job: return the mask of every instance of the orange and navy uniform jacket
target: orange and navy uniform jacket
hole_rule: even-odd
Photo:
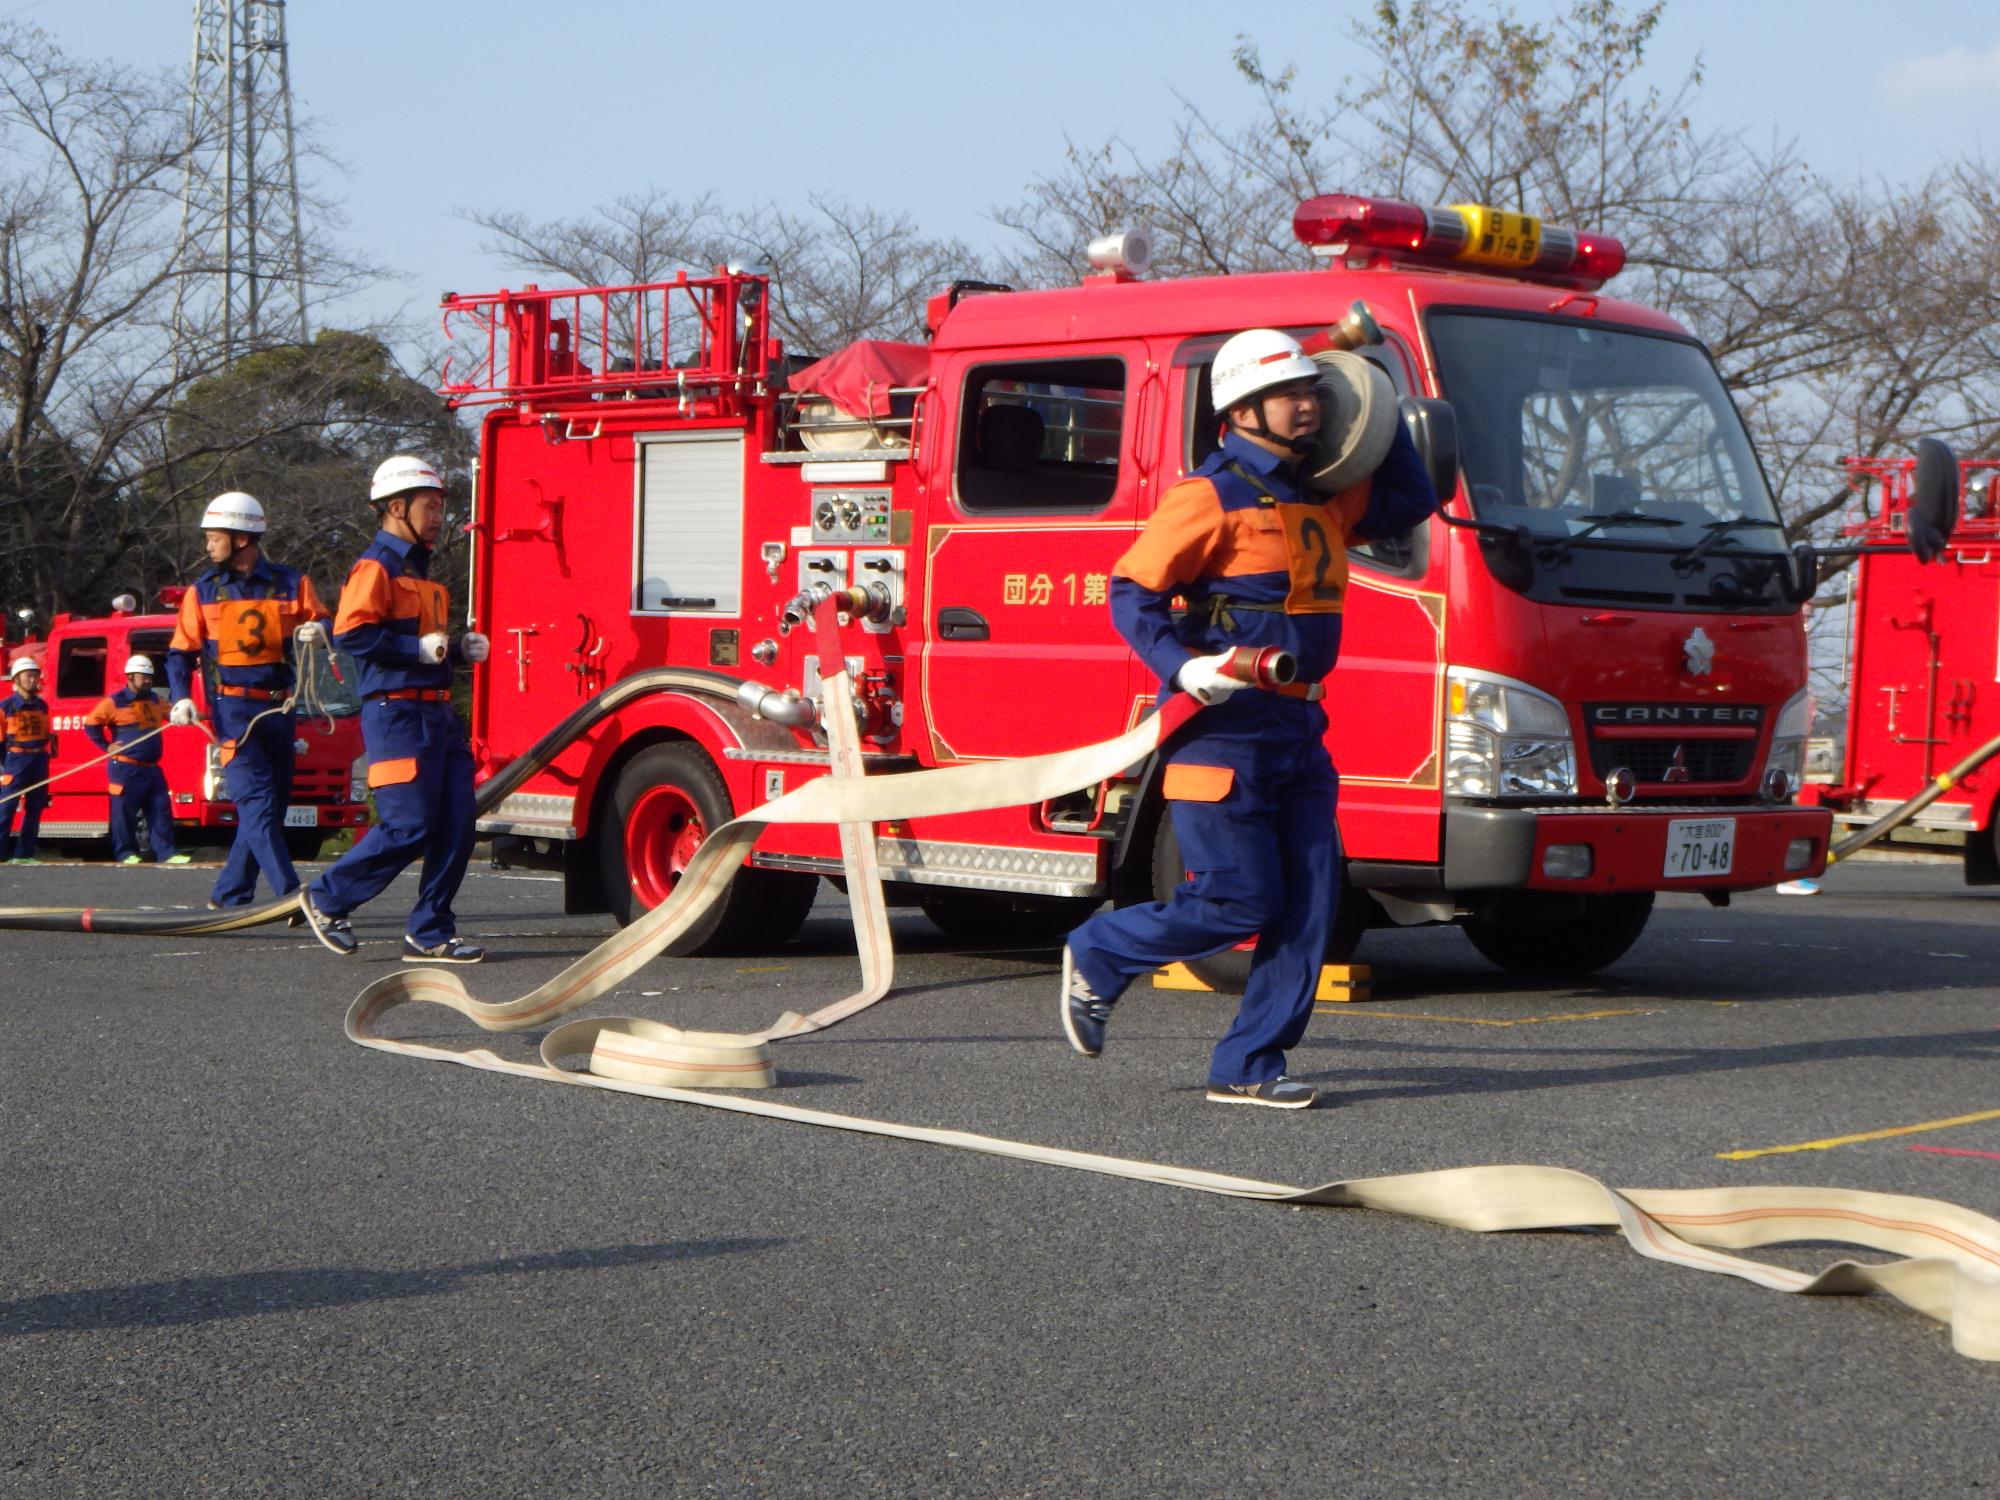
[[[123,747],[167,724],[168,708],[152,689],[139,694],[127,687],[100,701],[84,719],[85,733],[99,749],[112,752],[112,764],[155,765],[161,759],[162,737],[156,734],[127,750]]]
[[[1167,491],[1137,541],[1114,565],[1110,601],[1115,626],[1167,689],[1186,660],[1239,646],[1280,647],[1296,656],[1300,683],[1318,682],[1332,671],[1338,657],[1348,580],[1348,544],[1406,533],[1436,511],[1437,499],[1414,445],[1399,421],[1388,455],[1372,476],[1338,494],[1324,495],[1296,485],[1280,457],[1231,431],[1217,452]],[[1268,715],[1293,716],[1313,705],[1268,693],[1238,692],[1203,713],[1198,732],[1252,731]],[[1172,608],[1177,597],[1186,600],[1185,614]]]
[[[177,627],[169,647],[167,669],[169,695],[174,701],[191,697],[193,673],[204,658],[215,667],[215,680],[226,696],[283,696],[295,685],[295,675],[290,655],[291,637],[300,624],[330,617],[306,575],[262,556],[248,574],[240,577],[226,567],[215,567],[200,576],[182,597]]]
[[[54,743],[46,701],[38,695],[27,696],[15,692],[0,703],[0,751],[6,758],[46,756],[54,750]]]
[[[356,659],[361,696],[417,691],[448,692],[459,660],[456,641],[443,662],[427,664],[418,659],[421,636],[446,631],[450,614],[449,590],[428,578],[430,551],[420,543],[403,540],[379,530],[350,572],[341,592],[334,628],[334,642]]]

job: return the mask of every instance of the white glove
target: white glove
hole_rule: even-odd
[[[1242,680],[1226,674],[1225,669],[1230,663],[1234,653],[1226,651],[1215,655],[1193,658],[1179,669],[1176,680],[1181,689],[1205,705],[1219,702],[1246,684]]]
[[[449,643],[449,637],[440,631],[423,634],[419,641],[419,661],[424,664],[437,664],[444,661]]]
[[[197,706],[192,698],[184,698],[174,703],[169,714],[170,723],[177,726],[191,726],[197,724],[200,718]]]
[[[466,632],[460,638],[460,649],[464,660],[469,664],[477,664],[485,661],[490,654],[490,640],[485,634],[478,632]]]
[[[317,621],[307,621],[298,626],[293,637],[295,643],[299,645],[326,645],[328,638],[324,625]]]

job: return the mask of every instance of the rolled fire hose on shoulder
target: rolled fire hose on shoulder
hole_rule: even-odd
[[[1115,739],[1053,755],[874,777],[862,776],[850,684],[840,671],[823,680],[833,772],[723,826],[702,844],[669,900],[534,991],[512,1001],[486,1002],[470,996],[454,972],[400,971],[367,986],[347,1012],[346,1035],[362,1046],[466,1067],[939,1146],[1209,1193],[1304,1207],[1367,1207],[1479,1232],[1586,1227],[1614,1229],[1642,1256],[1792,1294],[1885,1293],[1948,1326],[1955,1349],[1972,1358],[2000,1361],[2000,1221],[1938,1200],[1839,1189],[1772,1187],[1664,1191],[1613,1188],[1583,1173],[1545,1166],[1486,1166],[1339,1181],[1306,1188],[944,1129],[920,1127],[786,1105],[752,1094],[702,1092],[705,1088],[759,1089],[777,1082],[769,1044],[828,1027],[886,996],[893,980],[893,958],[873,855],[873,823],[1037,802],[1112,777],[1160,747],[1200,706],[1179,694],[1157,715]],[[864,983],[852,995],[807,1015],[787,1012],[756,1034],[694,1032],[636,1018],[589,1018],[557,1024],[540,1041],[540,1062],[513,1061],[484,1048],[461,1050],[384,1036],[379,1028],[390,1012],[415,1001],[443,1005],[490,1032],[514,1031],[553,1024],[629,977],[684,932],[727,884],[764,828],[803,820],[839,823]],[[1812,1275],[1723,1252],[1797,1241],[1834,1241],[1904,1258],[1883,1265],[1840,1260]],[[1266,661],[1269,681],[1288,680],[1285,662]],[[822,641],[822,662],[841,663],[845,655]]]

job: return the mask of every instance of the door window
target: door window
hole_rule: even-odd
[[[1126,389],[1125,363],[1117,357],[978,365],[968,372],[961,411],[957,458],[959,499],[966,510],[978,512],[1069,512],[1098,510],[1108,505],[1117,490]]]
[[[105,695],[105,688],[108,651],[106,637],[80,637],[64,640],[59,650],[55,695],[60,698],[100,698]]]

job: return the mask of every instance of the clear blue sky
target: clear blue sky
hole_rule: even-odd
[[[287,9],[295,98],[349,174],[325,184],[345,205],[352,238],[409,278],[364,303],[368,315],[429,308],[440,289],[480,290],[518,281],[478,252],[479,234],[453,217],[454,208],[519,208],[559,217],[652,183],[679,195],[711,190],[740,205],[766,198],[797,205],[815,190],[906,209],[930,232],[985,243],[998,233],[984,215],[1061,160],[1065,136],[1095,144],[1117,130],[1143,149],[1165,143],[1179,91],[1226,119],[1245,119],[1254,105],[1229,62],[1239,32],[1255,39],[1268,63],[1297,62],[1303,88],[1331,89],[1351,64],[1345,25],[1369,0],[1278,6],[1168,0],[1137,5],[1015,4],[690,4],[683,0],[579,0],[566,6],[511,0],[292,0]],[[1676,79],[1698,52],[1707,62],[1700,121],[1792,136],[1819,171],[1915,177],[1959,146],[1980,143],[1981,120],[2000,116],[2000,7],[1988,0],[1928,0],[1891,9],[1874,0],[1672,0],[1653,52],[1661,80]],[[0,13],[47,28],[72,50],[185,71],[192,9],[187,0],[0,0]],[[1549,9],[1526,0],[1514,9],[1530,19]]]

